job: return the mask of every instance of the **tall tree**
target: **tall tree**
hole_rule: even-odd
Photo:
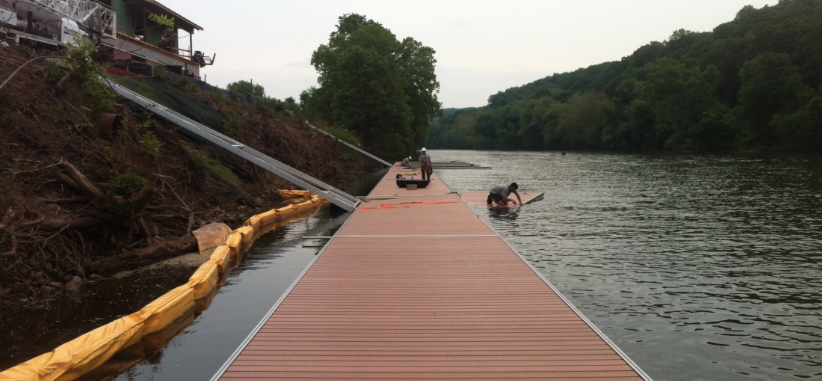
[[[802,84],[802,77],[797,67],[792,64],[788,55],[781,53],[764,53],[745,63],[740,73],[742,85],[738,94],[741,117],[746,132],[747,143],[765,143],[773,140],[778,136],[774,125],[770,126],[769,122],[776,116],[782,114],[790,114],[807,105],[814,94],[813,90]],[[779,124],[784,126],[785,122]]]
[[[348,14],[340,17],[336,31],[332,33],[328,44],[320,46],[313,54],[311,63],[317,69],[319,87],[310,89],[300,95],[306,111],[330,122],[355,132],[360,135],[365,146],[377,154],[387,157],[406,156],[425,142],[431,118],[440,115],[440,104],[436,97],[439,87],[434,70],[435,63],[434,50],[409,37],[399,42],[394,34],[380,24],[361,15]]]

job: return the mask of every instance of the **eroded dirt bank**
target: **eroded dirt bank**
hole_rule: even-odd
[[[55,64],[43,61],[24,67],[0,92],[0,331],[6,316],[35,311],[56,295],[78,292],[89,280],[102,281],[117,271],[133,269],[197,248],[190,231],[211,222],[222,222],[234,227],[252,215],[284,204],[277,190],[294,188],[288,182],[195,138],[186,136],[127,100],[108,98],[107,115],[98,119],[98,108],[88,106],[88,85]],[[214,94],[200,92],[184,80],[163,78],[116,78],[160,101],[179,102],[191,117],[223,131],[238,140],[288,164],[332,184],[342,186],[345,173],[351,171],[337,143],[313,131],[286,114],[263,107],[236,104]],[[29,48],[0,46],[0,76],[2,80],[37,53]]]

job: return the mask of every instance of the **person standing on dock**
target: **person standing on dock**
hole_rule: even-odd
[[[420,163],[423,180],[431,180],[432,166],[431,157],[427,153],[426,147],[421,149],[421,154],[419,158],[419,163]]]
[[[519,187],[517,183],[515,182],[508,185],[504,184],[500,184],[493,187],[490,192],[487,198],[487,202],[488,206],[492,206],[492,201],[499,205],[507,205],[509,201],[513,202],[516,206],[519,203],[522,207],[523,203],[517,191]],[[517,202],[516,202],[508,197],[511,193],[515,194],[517,198]]]

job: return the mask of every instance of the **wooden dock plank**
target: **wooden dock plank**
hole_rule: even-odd
[[[437,380],[444,379],[523,379],[640,380],[645,378],[534,272],[510,247],[474,214],[465,202],[436,178],[427,189],[399,190],[391,179],[404,170],[395,166],[340,230],[279,305],[218,376],[224,380],[303,379],[393,379]]]
[[[391,197],[418,197],[438,195],[453,193],[449,187],[447,186],[435,175],[429,185],[425,188],[421,188],[414,190],[409,190],[405,188],[399,188],[396,184],[395,179],[398,174],[402,174],[416,172],[396,165],[390,168],[384,177],[375,187],[369,195],[368,199]],[[413,177],[416,179],[422,179],[418,169]],[[409,178],[413,176],[403,176]]]

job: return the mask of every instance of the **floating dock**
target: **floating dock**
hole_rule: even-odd
[[[314,261],[211,380],[314,379],[318,380],[425,379],[497,379],[650,380],[646,375],[475,214],[464,200],[436,177],[426,189],[409,190],[396,187],[394,176],[409,170],[394,166],[321,251]]]
[[[466,162],[460,161],[454,161],[442,162],[432,161],[432,169],[489,169],[492,167],[485,167]],[[411,162],[409,167],[416,169],[420,168],[419,162]]]

